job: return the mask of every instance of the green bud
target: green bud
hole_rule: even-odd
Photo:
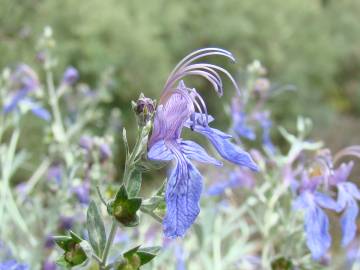
[[[128,194],[124,185],[122,185],[119,190],[114,200],[110,202],[107,206],[108,213],[113,216],[114,216],[116,220],[125,226],[132,227],[137,226],[139,222],[139,218],[137,214],[142,202],[142,198],[129,198]]]
[[[58,263],[59,265],[66,266],[74,266],[79,265],[83,263],[87,260],[87,256],[80,243],[83,241],[79,236],[72,232],[70,232],[70,236],[59,236],[55,237],[55,241],[58,245],[60,247],[64,250],[64,252],[63,256],[59,258]]]

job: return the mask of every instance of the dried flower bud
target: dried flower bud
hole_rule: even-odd
[[[151,99],[146,97],[141,93],[137,102],[132,102],[133,109],[135,112],[138,118],[138,122],[140,126],[145,126],[147,122],[151,119],[154,113],[156,105],[155,101]]]

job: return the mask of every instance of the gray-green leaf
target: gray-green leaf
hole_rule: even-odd
[[[139,194],[141,188],[142,180],[142,174],[140,170],[135,169],[131,175],[130,181],[129,181],[127,190],[130,198],[135,197]]]
[[[89,237],[90,243],[94,251],[98,256],[102,256],[102,254],[105,248],[106,240],[106,236],[105,227],[98,208],[94,201],[91,201],[87,212],[87,226]]]

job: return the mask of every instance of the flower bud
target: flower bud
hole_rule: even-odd
[[[79,73],[77,69],[71,66],[67,68],[64,73],[62,82],[67,85],[73,85],[79,78]]]
[[[141,93],[137,102],[132,101],[132,106],[138,118],[138,124],[141,126],[145,126],[147,122],[151,119],[154,113],[156,105],[155,101],[151,99],[146,97]]]

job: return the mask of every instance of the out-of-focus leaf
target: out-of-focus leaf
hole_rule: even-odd
[[[90,242],[93,249],[95,253],[99,256],[101,256],[103,251],[104,251],[106,242],[106,236],[105,227],[98,208],[94,201],[91,201],[87,212],[87,226],[89,237]]]

